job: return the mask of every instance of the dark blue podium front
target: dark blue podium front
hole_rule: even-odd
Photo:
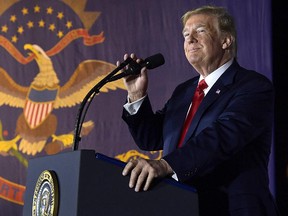
[[[46,170],[53,171],[56,175],[58,186],[58,216],[100,216],[155,216],[167,215],[176,216],[198,216],[198,199],[197,194],[193,188],[184,185],[170,179],[158,180],[148,192],[136,192],[128,187],[129,177],[123,177],[121,173],[125,164],[119,161],[101,154],[97,154],[92,150],[79,150],[31,159],[29,162],[26,184],[25,200],[23,212],[24,216],[32,216],[33,199],[35,187],[38,179],[42,172]]]

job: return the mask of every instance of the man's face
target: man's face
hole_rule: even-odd
[[[224,54],[224,49],[222,49],[223,41],[223,37],[221,40],[221,33],[218,26],[218,22],[216,17],[211,16],[203,14],[199,14],[197,15],[193,15],[189,18],[185,24],[183,31],[184,41],[184,49],[186,57],[190,64],[194,67],[206,68],[211,66],[216,63],[217,65],[217,60],[221,61],[221,59]]]

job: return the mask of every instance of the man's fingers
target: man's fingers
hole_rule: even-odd
[[[145,191],[147,191],[150,187],[154,178],[154,174],[153,176],[152,173],[149,173],[147,178],[146,181],[146,182],[143,189]]]
[[[135,166],[131,172],[131,174],[129,183],[129,187],[131,188],[135,187],[136,184],[138,184],[139,178],[140,173],[141,175],[141,168],[139,166]]]
[[[168,164],[166,165],[163,161],[151,160],[147,160],[139,158],[139,159],[128,162],[124,168],[122,174],[125,176],[129,174],[130,174],[129,187],[131,188],[135,188],[136,193],[137,192],[141,190],[143,188],[144,191],[147,191],[150,187],[154,179],[157,178],[166,176],[170,171],[167,167],[171,169],[169,165]]]
[[[150,174],[146,171],[142,169],[140,175],[138,175],[137,184],[136,182],[135,191],[138,192],[139,192],[143,186],[143,185],[147,178],[147,174],[148,175]]]
[[[124,176],[128,175],[131,171],[136,165],[134,160],[130,160],[126,165],[123,170],[122,173],[123,177]]]
[[[128,53],[124,54],[124,60],[125,60],[130,56],[127,54]]]

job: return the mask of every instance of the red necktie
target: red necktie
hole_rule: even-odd
[[[204,97],[204,91],[202,91],[208,87],[208,86],[204,79],[202,79],[199,83],[196,89],[195,93],[193,97],[192,103],[192,107],[191,107],[187,116],[184,124],[182,130],[180,138],[177,146],[178,148],[182,146],[183,142],[190,125],[192,121],[192,119],[198,108],[200,104]]]

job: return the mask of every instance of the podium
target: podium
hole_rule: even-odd
[[[36,204],[41,204],[39,208],[51,201],[47,200],[34,194],[38,191],[51,195],[51,191],[40,190],[44,187],[38,182],[43,171],[51,172],[56,180],[55,191],[52,191],[57,200],[52,202],[55,212],[50,215],[69,216],[155,216],[170,216],[198,216],[198,199],[196,191],[192,188],[167,178],[156,181],[148,191],[144,192],[136,192],[132,189],[128,187],[129,177],[121,174],[125,164],[117,160],[95,152],[94,150],[79,150],[68,152],[31,159],[29,162],[23,212],[23,216],[42,215],[34,209]]]

